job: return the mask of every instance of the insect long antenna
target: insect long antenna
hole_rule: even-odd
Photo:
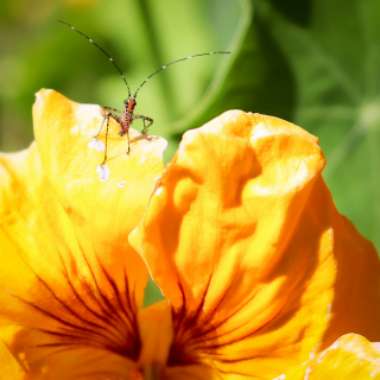
[[[170,66],[183,61],[198,57],[207,56],[218,54],[229,54],[232,52],[228,51],[210,51],[212,52],[201,53],[188,56],[177,59],[163,65],[162,65],[157,69],[146,77],[142,83],[138,86],[133,96],[136,98],[138,94],[138,93],[145,84],[153,77],[158,74],[162,71],[166,69]]]
[[[132,96],[131,95],[130,87],[129,86],[126,78],[123,72],[114,59],[104,48],[97,43],[89,36],[83,32],[79,30],[74,26],[71,24],[67,22],[62,20],[58,20],[60,23],[70,28],[70,29],[78,34],[88,40],[89,43],[93,45],[100,51],[101,51],[104,56],[106,56],[116,70],[119,74],[124,82],[128,90],[128,97]]]

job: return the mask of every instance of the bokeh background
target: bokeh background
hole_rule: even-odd
[[[276,115],[299,124],[319,137],[328,160],[325,176],[340,211],[351,218],[362,233],[380,247],[380,0],[374,0],[66,0],[0,0],[0,150],[11,151],[26,147],[33,139],[31,109],[35,92],[42,87],[56,89],[76,101],[120,107],[127,94],[126,88],[117,73],[101,53],[86,41],[56,21],[62,18],[90,35],[109,50],[126,73],[132,89],[160,65],[178,57],[211,50],[227,49],[232,51],[231,56],[215,56],[191,60],[172,67],[149,82],[140,93],[137,112],[154,118],[152,133],[163,135],[170,140],[169,158],[185,129],[196,127],[224,110],[235,108]]]

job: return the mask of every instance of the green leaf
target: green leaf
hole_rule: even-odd
[[[294,8],[288,7],[286,12],[278,6],[279,1],[257,2],[261,18],[280,45],[290,64],[296,80],[297,98],[293,121],[319,136],[322,146],[327,157],[327,166],[325,170],[325,178],[332,192],[339,210],[351,219],[367,237],[371,239],[380,247],[380,182],[379,178],[380,170],[380,2],[376,0],[333,0],[305,1],[303,16],[297,18],[289,16],[297,9],[299,15],[298,1],[292,1]]]
[[[292,74],[285,56],[261,19],[257,17],[256,10],[253,2],[248,0],[240,1],[242,9],[241,16],[234,40],[231,46],[232,56],[223,69],[215,78],[207,93],[200,99],[199,104],[189,116],[179,121],[175,126],[176,133],[180,133],[187,129],[198,126],[227,109],[239,108],[248,111],[273,114],[289,119],[292,114],[294,99],[294,84]]]

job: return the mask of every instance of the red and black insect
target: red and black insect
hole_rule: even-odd
[[[137,102],[136,103],[137,96],[142,87],[153,77],[170,66],[183,61],[198,57],[214,55],[215,54],[230,54],[230,51],[214,51],[203,53],[194,54],[174,60],[166,64],[162,65],[144,79],[133,93],[131,91],[125,76],[123,72],[114,59],[106,50],[92,39],[92,38],[69,23],[65,21],[59,20],[59,22],[65,25],[86,39],[105,55],[117,71],[126,85],[128,92],[128,96],[124,101],[123,109],[122,111],[109,107],[102,107],[105,111],[105,117],[95,138],[97,138],[103,130],[104,124],[106,124],[105,145],[104,157],[101,165],[105,164],[107,160],[109,122],[110,116],[119,123],[120,127],[119,135],[122,136],[126,135],[128,145],[127,152],[129,155],[130,149],[130,141],[129,130],[134,120],[142,119],[143,127],[141,131],[143,136],[146,136],[149,128],[153,124],[153,119],[144,115],[136,114],[134,112]]]

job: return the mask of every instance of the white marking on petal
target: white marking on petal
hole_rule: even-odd
[[[285,380],[286,379],[286,375],[284,374],[280,374],[280,375],[272,379],[273,380]]]
[[[117,186],[120,188],[124,188],[126,186],[127,182],[128,181],[125,180],[118,182]]]
[[[332,351],[338,349],[340,345],[340,342],[338,341],[336,341],[324,351],[320,354],[317,360],[317,363],[321,363],[330,351]]]
[[[52,92],[54,91],[50,89],[44,89],[39,91],[35,94],[35,102],[34,107],[39,109],[38,110],[40,111],[44,104],[45,97]]]
[[[140,164],[144,164],[147,160],[147,157],[145,155],[141,155],[139,161]]]
[[[375,362],[375,365],[378,367],[374,369],[370,372],[370,377],[374,378],[378,377],[376,376],[379,375],[380,371],[379,366],[380,366],[380,362],[378,361],[379,362]]]
[[[107,181],[109,177],[109,168],[105,165],[98,165],[96,169],[97,172],[100,180],[103,181]]]
[[[80,130],[78,126],[79,125],[74,125],[70,130],[71,134],[75,135],[79,133],[80,131]]]
[[[72,133],[76,134],[80,133],[87,136],[94,135],[94,131],[99,129],[102,122],[102,118],[101,109],[99,106],[90,104],[82,104],[75,108],[75,121],[74,125],[71,129]]]
[[[253,143],[260,139],[268,136],[273,135],[273,131],[270,130],[264,122],[260,122],[255,125],[254,130],[251,136],[251,143]]]
[[[225,112],[220,116],[222,117],[217,117],[216,120],[219,120],[221,124],[221,128],[222,127],[226,124],[233,124],[237,122],[242,115],[245,113],[239,110],[230,110]]]
[[[88,147],[92,149],[94,149],[101,152],[105,150],[105,144],[101,141],[94,138],[88,143]]]
[[[164,191],[162,186],[159,186],[155,191],[155,193],[154,191],[155,196],[160,196],[163,192]]]
[[[153,145],[152,143],[147,143],[149,144],[145,145],[144,150],[148,151],[152,151],[154,152],[158,151],[160,155],[167,147],[168,143],[164,138],[160,138],[158,139],[153,141]]]
[[[309,367],[307,367],[305,373],[304,380],[309,380],[311,372],[312,372],[312,369]]]
[[[168,143],[164,138],[154,138],[154,140],[150,141],[147,142],[141,145],[140,158],[140,163],[145,163],[146,159],[146,156],[152,155],[155,157],[161,157],[164,151],[166,150]]]
[[[380,342],[375,342],[374,341],[373,346],[376,350],[380,351]]]

